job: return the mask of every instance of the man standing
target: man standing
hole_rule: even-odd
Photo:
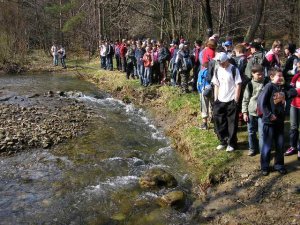
[[[56,45],[55,44],[54,42],[51,48],[51,54],[53,57],[53,64],[54,66],[58,66],[58,49]]]
[[[237,142],[237,127],[238,123],[237,118],[237,106],[240,96],[241,89],[241,85],[242,81],[238,69],[233,65],[229,63],[229,59],[225,52],[221,52],[216,56],[216,60],[219,64],[218,69],[215,69],[214,74],[212,81],[214,85],[214,104],[213,115],[215,123],[215,129],[219,140],[221,144],[217,146],[217,150],[226,149],[227,152],[231,152],[236,148]]]

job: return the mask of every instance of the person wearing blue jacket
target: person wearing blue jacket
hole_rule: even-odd
[[[261,165],[262,175],[267,176],[270,171],[271,152],[273,141],[275,145],[275,155],[274,170],[278,171],[281,174],[286,174],[287,172],[284,165],[284,126],[285,112],[286,100],[297,96],[297,92],[294,88],[289,85],[284,85],[284,79],[283,74],[281,69],[277,68],[274,68],[269,71],[269,75],[271,82],[266,85],[258,98],[258,111],[261,111],[262,115],[263,129],[263,145],[261,155]]]
[[[200,129],[207,130],[208,128],[208,118],[212,116],[212,105],[213,101],[212,88],[208,79],[208,62],[207,62],[202,65],[202,69],[199,72],[197,82],[197,89],[200,96],[200,107],[202,120],[202,124],[200,125]]]

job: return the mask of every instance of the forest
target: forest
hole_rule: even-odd
[[[299,27],[300,19],[300,0],[294,0],[171,0],[41,0],[0,0],[0,63],[2,64],[8,61],[21,61],[32,49],[42,49],[48,52],[50,47],[53,42],[64,45],[68,51],[77,53],[86,52],[91,56],[97,54],[99,40],[104,39],[115,40],[125,38],[131,38],[140,39],[145,38],[162,39],[169,41],[175,38],[183,37],[188,40],[205,39],[208,33],[218,33],[222,37],[229,35],[236,41],[250,41],[257,36],[270,43],[275,39],[300,44],[300,31]]]

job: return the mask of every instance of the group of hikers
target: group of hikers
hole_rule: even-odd
[[[273,42],[271,49],[267,51],[262,40],[258,38],[249,43],[244,42],[233,45],[232,37],[226,37],[225,41],[221,42],[218,35],[214,34],[207,39],[204,43],[200,40],[196,40],[193,45],[182,38],[171,42],[169,46],[162,40],[157,41],[149,39],[144,40],[100,41],[99,45],[100,55],[100,68],[113,71],[115,61],[115,68],[125,73],[127,79],[139,79],[141,85],[146,86],[155,84],[176,86],[180,87],[183,93],[194,91],[200,94],[200,107],[202,120],[201,129],[208,129],[210,123],[214,122],[214,129],[220,143],[215,149],[231,152],[237,148],[237,132],[239,123],[243,122],[247,123],[249,147],[248,155],[253,156],[260,153],[261,172],[266,177],[272,169],[270,165],[272,148],[274,144],[275,152],[273,169],[284,175],[287,171],[284,164],[284,156],[296,155],[300,161],[299,125],[300,121],[300,50],[292,43],[286,44],[283,49],[282,43],[277,40]],[[284,138],[284,122],[288,112],[290,115],[289,148],[285,151]],[[64,50],[53,49],[54,65],[57,65],[56,53],[66,55]],[[282,59],[282,52],[285,56],[285,60]]]
[[[253,156],[260,153],[262,174],[267,176],[271,170],[271,151],[273,144],[275,148],[274,169],[281,174],[287,173],[284,163],[284,156],[297,154],[298,160],[300,160],[299,126],[300,116],[300,49],[297,49],[295,44],[290,43],[284,46],[277,40],[273,42],[271,49],[267,51],[262,40],[258,38],[249,43],[240,43],[233,45],[233,39],[228,36],[224,42],[220,42],[218,34],[214,34],[206,40],[204,44],[201,40],[196,40],[193,46],[185,39],[173,40],[169,48],[163,40],[156,41],[148,39],[143,41],[125,40],[113,42],[109,41],[100,42],[100,50],[101,68],[113,71],[113,57],[115,57],[117,69],[126,73],[126,78],[139,79],[142,86],[146,86],[154,84],[180,86],[183,93],[192,91],[197,91],[200,96],[200,105],[202,120],[201,129],[209,129],[209,122],[214,122],[214,129],[220,142],[216,149],[220,150],[224,149],[228,152],[234,151],[237,147],[237,130],[239,122],[243,121],[247,123],[249,147],[248,155]],[[285,151],[284,138],[284,122],[288,110],[290,114],[289,148]],[[286,60],[283,66],[280,58],[283,49]]]
[[[61,63],[61,64],[64,69],[66,69],[66,63],[65,61],[66,57],[66,53],[65,49],[61,46],[57,46],[54,42],[50,50],[50,52],[53,58],[53,64],[54,66],[58,66],[59,58]]]

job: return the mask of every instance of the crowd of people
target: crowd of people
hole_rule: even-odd
[[[149,39],[143,40],[102,41],[100,43],[100,65],[102,69],[113,70],[113,58],[115,57],[116,66],[117,70],[124,72],[127,79],[139,79],[141,85],[146,86],[155,84],[160,85],[168,85],[180,87],[183,93],[198,91],[200,98],[200,107],[202,119],[201,129],[208,129],[210,123],[214,122],[214,130],[220,142],[216,149],[220,150],[224,149],[228,152],[234,151],[237,147],[237,130],[239,123],[243,121],[247,123],[249,147],[248,155],[253,156],[260,153],[262,174],[266,176],[271,170],[271,151],[273,144],[275,148],[274,169],[283,175],[287,172],[284,165],[284,157],[296,154],[300,161],[299,124],[300,120],[300,48],[297,49],[295,44],[290,43],[283,46],[279,40],[274,41],[270,50],[266,50],[263,41],[258,38],[249,43],[238,43],[234,45],[232,38],[226,37],[225,42],[220,42],[218,34],[214,34],[204,42],[196,40],[193,45],[184,39],[174,40],[168,44],[161,40],[157,41]],[[284,151],[284,121],[289,111],[290,129],[289,133],[290,139],[289,148]],[[285,56],[285,60],[281,60],[282,52]]]

